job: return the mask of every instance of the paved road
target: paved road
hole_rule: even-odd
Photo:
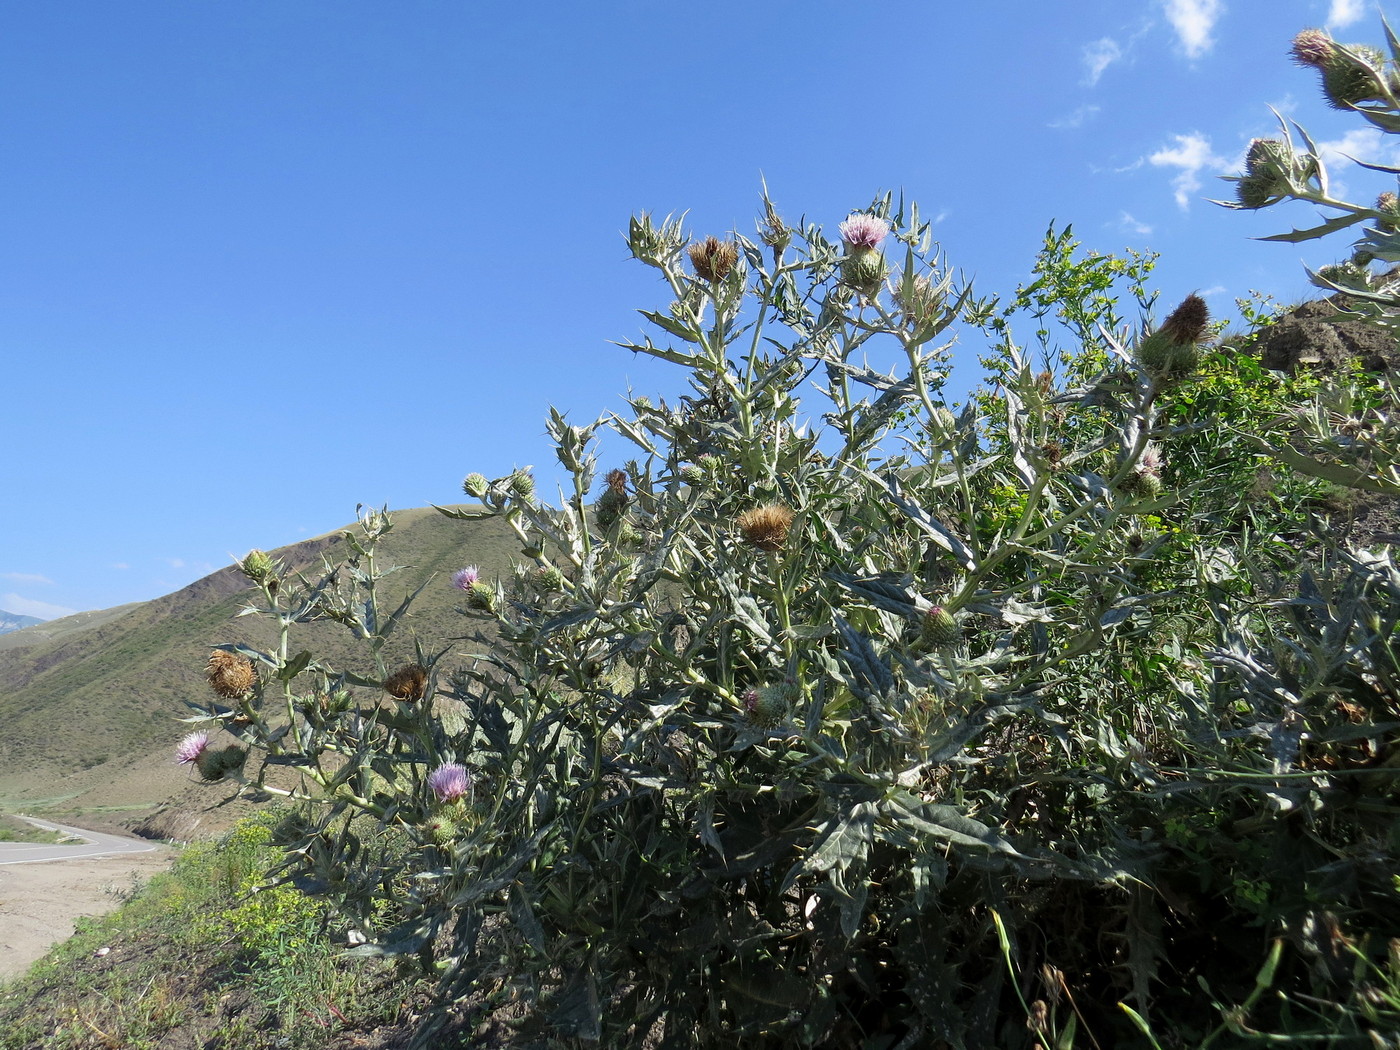
[[[63,832],[83,840],[64,844],[0,843],[0,865],[6,865],[103,857],[120,854],[150,852],[156,849],[156,845],[148,841],[103,833],[57,824],[31,817],[20,817],[33,825],[46,830]]]

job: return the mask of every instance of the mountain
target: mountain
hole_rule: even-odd
[[[0,610],[0,635],[11,632],[44,622],[38,618]]]
[[[172,794],[207,807],[224,799],[227,789],[196,784],[173,760],[173,745],[189,727],[178,720],[191,714],[183,701],[210,698],[203,672],[211,645],[238,641],[264,649],[274,646],[272,626],[259,617],[237,615],[255,593],[237,568],[231,565],[162,598],[103,611],[82,613],[0,636],[0,808],[82,817],[110,824],[139,822]],[[503,520],[460,521],[447,518],[428,508],[394,512],[394,528],[382,542],[379,564],[403,566],[382,582],[381,602],[391,608],[425,581],[430,581],[385,650],[391,667],[412,659],[415,638],[436,649],[474,632],[477,625],[456,613],[462,594],[450,585],[451,573],[466,564],[479,565],[485,577],[507,572],[519,549]],[[374,674],[344,628],[328,621],[299,626],[291,643],[362,674]],[[347,528],[270,552],[290,569],[314,579],[323,559],[343,558]],[[463,641],[462,653],[476,649]]]

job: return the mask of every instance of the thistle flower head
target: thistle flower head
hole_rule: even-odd
[[[693,244],[687,249],[689,257],[697,275],[704,280],[713,282],[722,281],[731,271],[740,258],[737,245],[730,241],[722,242],[710,235],[704,241]]]
[[[252,549],[239,563],[239,567],[246,577],[255,582],[262,582],[275,573],[276,567],[272,558],[262,550]]]
[[[495,589],[489,584],[483,581],[478,581],[469,585],[467,589],[467,604],[469,608],[484,611],[492,611],[495,605],[496,597]]]
[[[605,480],[608,490],[619,495],[626,496],[628,476],[623,469],[614,468],[606,473]]]
[[[794,519],[794,512],[786,506],[778,503],[771,503],[745,511],[736,517],[736,525],[746,543],[758,549],[771,553],[781,550],[787,538],[790,527]]]
[[[1209,312],[1206,302],[1198,295],[1193,293],[1185,298],[1181,303],[1166,319],[1159,330],[1174,344],[1179,345],[1199,343],[1206,333],[1209,321]]]
[[[452,577],[452,583],[455,588],[466,591],[479,580],[480,576],[479,568],[474,565],[470,565],[456,571]]]
[[[873,250],[890,233],[890,224],[885,220],[873,215],[857,213],[852,215],[839,225],[841,236],[849,248],[853,251]]]
[[[740,697],[746,715],[750,723],[761,728],[770,728],[780,723],[789,713],[791,702],[795,698],[796,690],[794,684],[786,682],[782,684],[768,684],[748,689]]]
[[[466,494],[478,500],[483,499],[489,490],[489,480],[483,475],[473,471],[467,475],[463,482],[463,489]]]
[[[230,699],[237,699],[246,695],[256,683],[257,677],[252,662],[242,655],[224,650],[217,649],[211,652],[206,669],[206,677],[213,691],[219,696]]]
[[[1139,470],[1159,476],[1164,466],[1164,458],[1159,447],[1148,443],[1141,456],[1139,462]]]
[[[924,613],[920,631],[920,641],[923,646],[930,649],[953,645],[962,639],[962,629],[953,615],[948,609],[940,605],[934,605]]]
[[[430,773],[427,779],[427,786],[440,804],[449,804],[457,802],[466,797],[470,790],[470,779],[464,767],[456,762],[446,762]]]
[[[176,759],[179,764],[187,764],[195,762],[199,757],[209,746],[209,734],[203,730],[192,732],[183,737],[176,746]]]
[[[422,699],[426,688],[427,672],[421,665],[411,664],[400,668],[387,678],[384,683],[384,689],[391,696],[402,701],[410,702]]]
[[[1294,38],[1290,51],[1292,57],[1298,65],[1319,67],[1329,61],[1335,54],[1335,45],[1329,35],[1323,30],[1315,28],[1301,30]]]

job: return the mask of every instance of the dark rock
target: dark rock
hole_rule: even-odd
[[[1357,362],[1368,372],[1400,372],[1400,344],[1394,332],[1365,321],[1336,319],[1340,309],[1331,298],[1302,304],[1261,331],[1246,349],[1258,355],[1264,368],[1292,373],[1300,367],[1309,367],[1324,371],[1342,370]]]

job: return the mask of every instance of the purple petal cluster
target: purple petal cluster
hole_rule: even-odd
[[[196,761],[199,757],[209,746],[209,734],[204,731],[196,731],[188,734],[179,741],[176,748],[176,759],[179,764],[188,764]]]
[[[890,225],[886,220],[867,214],[853,214],[839,225],[840,232],[846,244],[853,250],[874,249],[890,233]]]
[[[457,802],[466,797],[470,789],[470,779],[464,767],[457,763],[448,762],[441,765],[427,777],[427,785],[439,802],[445,804]]]
[[[463,568],[454,573],[452,577],[453,586],[464,591],[469,590],[480,578],[479,567],[472,565]]]

